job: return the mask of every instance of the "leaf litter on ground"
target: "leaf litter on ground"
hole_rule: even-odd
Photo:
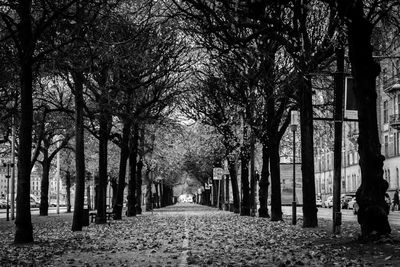
[[[200,213],[180,212],[172,214],[162,210],[120,220],[101,225],[91,224],[80,232],[71,232],[71,215],[50,216],[46,217],[33,216],[35,243],[17,246],[12,244],[14,229],[12,222],[0,221],[0,266],[47,266],[66,265],[89,266],[175,266],[179,264],[183,251],[187,251],[187,263],[191,265],[206,266],[262,266],[266,265],[285,266],[319,266],[323,265],[356,266],[374,266],[378,263],[390,266],[400,262],[399,245],[399,232],[397,228],[393,229],[393,237],[378,243],[361,244],[357,240],[359,228],[357,223],[343,223],[341,236],[333,236],[330,231],[331,226],[329,221],[319,220],[319,228],[305,229],[301,227],[301,218],[296,226],[292,226],[290,217],[284,217],[284,221],[272,222],[268,219],[253,217],[247,217],[203,206]],[[189,237],[189,248],[183,248],[182,243],[185,238],[185,219]],[[171,213],[175,209],[170,207]]]

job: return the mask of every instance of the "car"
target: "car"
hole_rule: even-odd
[[[357,204],[356,199],[354,196],[348,203],[348,208],[353,210],[353,214],[357,214],[359,209],[359,205]]]
[[[350,208],[348,207],[348,203],[352,200],[353,196],[349,195],[347,195],[343,194],[341,197],[341,207],[342,209],[346,209]]]
[[[40,203],[36,202],[35,200],[31,199],[30,202],[30,207],[32,208],[36,208],[40,206]]]
[[[316,206],[318,207],[322,207],[323,205],[322,199],[318,197],[317,199],[316,197]]]
[[[7,201],[6,199],[0,199],[0,208],[4,208],[3,209],[7,208]],[[8,204],[9,207],[11,205],[9,204]]]
[[[333,196],[328,196],[327,198],[323,203],[323,207],[327,208],[331,208],[333,205]]]

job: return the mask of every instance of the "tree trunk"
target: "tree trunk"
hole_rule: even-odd
[[[233,200],[233,209],[234,213],[239,213],[240,198],[239,193],[238,182],[237,178],[236,165],[234,160],[232,159],[228,159],[228,166],[232,188]]]
[[[240,214],[242,216],[250,216],[250,193],[249,174],[249,170],[248,165],[249,161],[248,152],[248,148],[246,144],[245,146],[242,150],[241,157],[241,174],[242,194],[242,204]]]
[[[66,199],[67,211],[65,212],[70,213],[71,211],[71,175],[69,171],[67,171],[66,174]]]
[[[300,115],[301,145],[302,179],[303,201],[303,227],[318,227],[315,189],[314,160],[313,124],[312,95],[312,89],[311,80],[307,80],[303,78],[300,78]]]
[[[250,196],[251,216],[255,216],[256,214],[257,209],[256,204],[256,186],[257,184],[255,172],[255,137],[253,131],[251,132],[250,147]]]
[[[21,116],[19,130],[18,166],[17,195],[16,206],[17,204],[15,225],[16,229],[14,243],[26,243],[33,242],[33,229],[31,220],[30,203],[30,186],[32,134],[33,113],[32,86],[33,72],[32,70],[34,45],[31,17],[31,9],[32,1],[18,1],[18,6],[17,10],[20,21],[18,25],[18,36],[20,41],[18,53],[19,53],[20,75],[21,88],[20,93]]]
[[[126,176],[127,162],[129,155],[129,138],[131,130],[131,123],[126,121],[125,120],[123,127],[122,139],[120,147],[121,151],[120,154],[119,173],[118,182],[118,186],[115,205],[114,204],[113,211],[115,220],[121,220],[122,218],[123,200],[124,196],[124,192],[126,185]]]
[[[375,62],[372,56],[373,49],[371,45],[371,37],[373,25],[368,21],[364,17],[362,1],[358,1],[356,5],[350,7],[348,16],[351,20],[346,20],[348,28],[349,55],[352,66],[352,70],[355,81],[355,95],[357,100],[359,123],[358,152],[359,150],[362,182],[356,193],[357,203],[359,204],[358,221],[361,226],[361,233],[363,238],[370,236],[374,231],[379,235],[389,234],[391,230],[388,220],[388,210],[384,195],[388,187],[388,183],[383,178],[383,166],[384,156],[381,155],[381,145],[379,139],[376,104],[377,97],[376,88],[376,77],[379,75],[380,69],[379,65]],[[340,1],[341,10],[349,4],[344,1]]]
[[[73,218],[72,227],[72,231],[81,231],[83,224],[83,211],[84,201],[85,179],[85,165],[84,142],[84,136],[83,113],[84,102],[83,95],[83,85],[84,77],[82,73],[75,71],[72,74],[75,86],[75,129],[75,142],[76,140],[75,148],[76,158],[75,156],[76,174],[76,179],[75,200]]]
[[[160,208],[165,207],[165,204],[163,200],[164,198],[164,192],[163,181],[161,181],[160,184],[160,202],[159,200],[160,204]]]
[[[279,144],[274,139],[269,146],[270,163],[271,177],[271,221],[278,221],[283,220],[282,217],[281,189],[280,170],[280,165]]]
[[[91,199],[92,199],[90,187],[90,180],[87,180],[88,184],[86,186],[86,190],[87,204],[87,208],[90,210],[92,210],[92,203]],[[95,186],[94,194],[96,191],[97,186]],[[96,209],[96,206],[94,206],[94,209]]]
[[[152,189],[152,182],[149,178],[148,183],[146,186],[146,211],[151,211],[153,210]]]
[[[43,167],[42,173],[41,188],[40,211],[40,216],[47,216],[48,214],[49,200],[48,202],[49,196],[48,198],[49,190],[49,178],[50,166],[51,162],[49,161],[48,154],[48,150],[44,149],[42,153],[43,154],[42,169]]]
[[[100,133],[99,138],[99,177],[97,195],[96,199],[97,201],[97,207],[96,224],[102,224],[106,223],[106,206],[107,184],[107,177],[108,179],[107,167],[108,159],[107,161],[108,141],[108,117],[107,112],[103,106],[100,117],[99,129]]]
[[[136,213],[138,214],[142,214],[142,210],[141,206],[142,202],[142,176],[143,164],[143,160],[141,159],[140,158],[137,164],[136,184]]]
[[[111,181],[112,197],[111,203],[111,207],[114,207],[116,203],[117,194],[118,188],[118,184],[115,178],[115,176]]]
[[[270,176],[269,167],[269,155],[267,146],[263,144],[262,153],[262,160],[263,164],[262,165],[261,178],[259,184],[259,200],[260,204],[259,213],[259,217],[269,218],[270,216],[268,212],[268,200],[269,174]]]
[[[159,184],[157,183],[155,183],[155,208],[160,208],[159,203]]]
[[[128,186],[128,192],[127,213],[127,217],[136,216],[136,194],[135,196],[136,190],[136,169],[137,161],[136,163],[137,157],[137,146],[138,144],[137,133],[135,133],[131,141],[131,145],[129,158],[130,176]]]

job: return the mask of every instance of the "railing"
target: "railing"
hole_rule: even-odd
[[[389,123],[391,127],[396,129],[400,129],[400,114],[392,114],[394,115],[390,115],[389,119]]]
[[[387,79],[384,79],[384,85],[383,83],[384,92],[388,94],[399,90],[400,88],[393,88],[393,84],[394,85],[400,81],[400,74],[398,74],[396,75],[391,77]]]

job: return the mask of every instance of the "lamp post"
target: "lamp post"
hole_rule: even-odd
[[[61,213],[60,212],[60,149],[57,153],[57,185],[56,183],[57,189],[57,214]],[[60,146],[60,142],[58,140],[57,144],[57,148],[61,147]]]
[[[7,173],[5,177],[7,180],[6,200],[6,220],[9,221],[10,216],[9,218],[10,209],[9,211],[10,205],[9,206],[10,201],[9,196],[10,191],[9,189],[10,185],[9,182],[11,177],[10,172],[10,167],[13,167],[13,164],[11,163],[3,163],[3,166],[7,168]]]
[[[299,116],[298,111],[291,111],[291,120],[290,125],[293,135],[293,192],[292,211],[292,224],[295,225],[297,220],[296,215],[296,204],[297,206],[296,199],[296,163],[295,156],[296,150],[295,137],[295,133],[297,129],[298,125],[298,120]]]
[[[15,168],[16,164],[15,159],[15,130],[16,132],[15,125],[15,120],[13,115],[12,117],[12,132],[11,151],[12,166],[11,181],[11,219],[14,220],[15,218]]]

